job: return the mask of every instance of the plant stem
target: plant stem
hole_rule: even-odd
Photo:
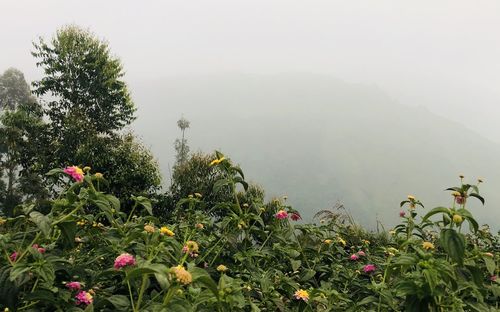
[[[138,299],[136,305],[136,310],[139,311],[140,306],[143,296],[145,290],[145,286],[148,278],[148,274],[144,274],[142,277],[141,286],[139,293]]]
[[[134,306],[134,302],[131,288],[130,283],[130,282],[127,278],[127,282],[129,293],[132,309],[135,312],[136,310]]]

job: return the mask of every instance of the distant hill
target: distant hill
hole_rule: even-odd
[[[406,106],[395,102],[376,86],[347,83],[327,76],[307,74],[262,75],[230,75],[164,78],[154,81],[131,83],[134,98],[139,108],[139,117],[134,126],[137,132],[152,149],[160,162],[165,176],[169,176],[168,166],[174,162],[172,142],[179,134],[176,124],[182,113],[192,123],[187,135],[192,150],[199,149],[208,152],[219,149],[241,164],[249,179],[264,186],[269,196],[288,195],[290,201],[308,220],[319,210],[333,206],[338,201],[343,203],[360,223],[373,228],[377,218],[389,227],[397,221],[400,202],[410,193],[422,200],[427,208],[451,203],[451,196],[442,190],[459,183],[458,175],[462,173],[474,184],[477,177],[483,177],[486,183],[480,188],[487,201],[485,208],[474,204],[474,211],[482,223],[488,223],[496,228],[500,227],[500,210],[497,205],[500,201],[500,145],[492,142],[459,124],[433,114],[425,109]]]

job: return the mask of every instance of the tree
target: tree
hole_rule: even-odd
[[[41,121],[41,115],[36,113],[39,106],[35,99],[32,95],[28,83],[25,81],[23,73],[16,69],[10,67],[0,78],[0,106],[4,109],[3,113],[0,117],[0,180],[5,177],[0,186],[0,206],[5,214],[10,215],[15,207],[20,203],[23,196],[23,190],[34,189],[33,180],[20,175],[22,161],[28,154],[25,149],[33,146],[27,146],[25,142],[29,136],[25,129],[37,127],[39,121]],[[38,127],[33,133],[41,134],[42,132]]]
[[[15,110],[17,106],[23,103],[25,104],[34,101],[29,86],[24,77],[23,73],[17,69],[13,68],[8,68],[0,77],[0,109],[7,110]]]
[[[176,139],[174,145],[176,152],[176,165],[183,165],[188,158],[189,152],[189,147],[187,143],[187,139],[185,139],[185,130],[189,128],[190,124],[188,120],[183,117],[179,120],[178,120],[177,124],[181,131],[182,135],[181,139]]]

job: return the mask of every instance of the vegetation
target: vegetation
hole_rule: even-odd
[[[103,193],[104,177],[88,168],[71,167],[52,170],[48,175],[65,185],[58,197],[50,201],[50,211],[43,213],[32,204],[23,204],[15,216],[1,219],[0,245],[3,251],[0,275],[1,305],[15,311],[323,311],[497,311],[500,302],[499,265],[500,237],[491,234],[487,228],[479,228],[467,204],[475,198],[483,201],[478,186],[462,182],[458,187],[450,188],[452,199],[450,205],[428,210],[413,196],[402,202],[401,223],[390,232],[369,233],[335,213],[324,213],[319,225],[295,223],[301,215],[286,204],[286,199],[275,199],[266,204],[249,195],[242,170],[218,152],[211,165],[222,172],[214,186],[214,192],[227,191],[231,196],[216,206],[226,208],[226,215],[217,220],[210,217],[205,210],[204,194],[196,192],[178,201],[172,218],[167,222],[161,222],[153,215],[150,200],[140,196],[132,197],[134,204],[131,213],[122,212],[120,202],[114,195]]]
[[[3,109],[0,130],[0,310],[9,311],[382,311],[498,311],[500,307],[500,236],[491,233],[487,226],[480,227],[471,208],[472,201],[485,202],[480,192],[481,180],[471,185],[460,175],[460,185],[446,189],[452,195],[448,204],[428,210],[420,200],[411,195],[401,202],[400,223],[389,231],[370,232],[359,226],[341,206],[317,213],[317,224],[301,223],[301,213],[288,204],[286,196],[266,202],[263,188],[247,182],[243,170],[220,152],[212,154],[191,153],[183,132],[190,127],[187,119],[178,120],[183,137],[175,143],[177,158],[169,191],[165,195],[158,192],[161,178],[153,155],[132,134],[122,131],[134,118],[135,109],[126,87],[120,62],[110,55],[108,46],[89,32],[70,26],[60,30],[48,45],[42,38],[35,46],[34,54],[46,75],[35,83],[34,99],[21,73],[11,68],[0,79],[0,98]],[[274,165],[269,160],[266,169]]]

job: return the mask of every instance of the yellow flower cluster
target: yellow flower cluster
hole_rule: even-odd
[[[197,253],[199,249],[199,248],[198,244],[194,241],[187,241],[185,245],[187,248],[189,252],[193,253]]]
[[[328,245],[330,245],[333,241],[331,239],[327,239],[323,241],[325,242],[324,243]]]
[[[149,233],[153,233],[155,232],[155,228],[154,225],[150,224],[146,224],[144,227],[144,230]]]
[[[217,271],[222,272],[226,272],[228,269],[225,265],[221,264],[220,265],[216,267]]]
[[[192,275],[181,265],[177,265],[179,266],[173,267],[170,270],[170,272],[174,274],[177,281],[184,285],[187,285],[191,283],[192,281]]]
[[[300,300],[302,300],[306,302],[309,300],[309,294],[306,290],[300,289],[294,293],[294,295],[295,299]]]
[[[160,232],[162,235],[166,235],[171,237],[175,235],[173,231],[171,231],[168,227],[164,226],[160,228]]]
[[[225,160],[225,157],[224,156],[218,159],[213,160],[210,164],[210,166],[218,165],[219,164],[224,160]]]
[[[423,241],[422,246],[425,250],[431,250],[435,249],[435,247],[433,243],[429,242],[424,242]]]

